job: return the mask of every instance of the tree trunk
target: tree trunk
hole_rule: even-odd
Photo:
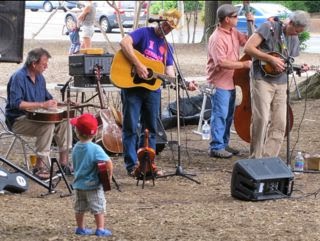
[[[223,4],[232,4],[232,1],[205,1],[205,16],[204,33],[205,33],[201,41],[202,43],[205,42],[206,44],[210,36],[213,32],[217,23],[218,23],[216,13],[219,6]]]

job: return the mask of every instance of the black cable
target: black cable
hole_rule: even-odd
[[[306,113],[306,109],[308,93],[308,87],[311,81],[311,77],[308,81],[308,73],[307,75],[306,87],[305,91],[304,106],[304,110],[300,121],[297,130],[298,128],[297,133],[297,137],[295,142],[291,150],[290,157],[290,161],[291,159],[296,146],[299,141],[300,137],[300,132],[302,123],[304,119]],[[294,74],[293,73],[293,78],[295,78]],[[298,89],[298,86],[297,87]]]

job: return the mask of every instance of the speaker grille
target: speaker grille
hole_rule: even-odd
[[[25,1],[1,1],[0,4],[0,62],[14,62],[18,63],[22,62],[23,56],[23,51],[24,29],[25,7]]]

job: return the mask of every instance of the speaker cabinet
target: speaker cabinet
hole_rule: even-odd
[[[25,1],[0,1],[0,62],[8,62],[21,63],[23,59],[24,30],[25,10]]]
[[[236,198],[243,200],[257,201],[261,200],[285,198],[290,196],[292,192],[294,175],[281,159],[277,158],[266,158],[262,159],[251,159],[239,160],[234,164],[231,182],[231,195]]]

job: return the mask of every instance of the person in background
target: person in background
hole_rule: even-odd
[[[59,161],[65,174],[71,174],[71,169],[68,163],[68,146],[72,148],[72,133],[70,124],[65,120],[59,123],[34,122],[26,118],[26,110],[31,109],[49,109],[52,111],[57,109],[58,103],[48,91],[46,87],[46,81],[42,73],[47,69],[49,59],[51,56],[48,51],[42,48],[36,48],[29,51],[24,65],[11,76],[7,85],[7,97],[8,101],[6,107],[6,119],[8,126],[13,132],[27,136],[36,137],[35,149],[37,156],[37,161],[32,173],[41,179],[49,179],[49,172],[44,168],[44,161],[48,159],[53,138],[59,149]],[[68,140],[68,130],[70,134],[69,143]]]
[[[245,53],[253,57],[253,64],[251,70],[252,74],[251,81],[251,104],[252,110],[251,131],[250,154],[250,158],[275,157],[279,155],[282,143],[285,135],[286,127],[286,103],[287,97],[286,93],[287,87],[287,81],[286,64],[284,59],[268,54],[271,51],[279,53],[288,58],[299,56],[299,41],[298,34],[304,31],[309,23],[309,14],[303,11],[295,11],[283,22],[276,18],[266,22],[259,27],[246,44],[244,49]],[[266,76],[260,66],[261,61],[270,64],[279,75],[274,76]],[[307,70],[308,66],[304,65],[302,70]]]
[[[69,55],[71,55],[79,53],[80,49],[80,37],[79,33],[80,29],[77,25],[77,24],[73,22],[71,26],[71,30],[66,33],[68,35],[69,35],[70,40],[71,44],[69,50]]]
[[[156,151],[156,141],[157,119],[159,116],[161,92],[160,89],[154,91],[141,87],[121,89],[121,98],[123,106],[123,118],[122,133],[124,152],[124,160],[126,167],[129,176],[133,176],[138,165],[137,150],[144,145],[144,130],[148,129],[150,133],[149,138],[149,146]],[[167,46],[164,39],[164,35],[166,35],[178,26],[181,15],[179,11],[173,9],[164,13],[163,16],[166,21],[162,21],[160,26],[152,27],[143,27],[133,31],[122,39],[120,43],[121,48],[124,54],[134,66],[137,74],[140,78],[147,79],[148,75],[147,67],[137,57],[133,51],[136,50],[148,58],[163,62],[165,69],[165,74],[173,77],[175,76],[173,56],[172,55],[173,49],[171,45]],[[189,90],[195,90],[197,85],[193,82],[188,82],[187,86]],[[141,135],[139,140],[137,132],[139,121],[141,125]],[[155,167],[153,171],[159,176],[164,174]]]
[[[230,4],[222,4],[217,11],[217,15],[219,23],[217,27],[210,37],[208,44],[208,59],[206,68],[207,76],[207,82],[215,86],[216,90],[215,94],[211,98],[212,106],[210,122],[211,132],[211,141],[209,147],[209,156],[219,158],[229,158],[233,155],[237,155],[239,151],[229,146],[230,134],[230,128],[232,124],[234,115],[236,93],[233,78],[235,69],[250,68],[252,62],[250,60],[244,61],[239,61],[240,47],[244,45],[248,38],[245,34],[241,33],[236,29],[238,18],[238,13],[237,8]],[[253,16],[250,14],[247,15],[247,20],[253,21]]]
[[[92,1],[85,1],[85,5],[81,13],[78,17],[77,22],[78,22],[78,26],[81,26],[82,32],[82,39],[81,48],[91,48],[92,44],[91,40],[94,33],[94,26],[95,20],[96,10],[95,6]]]
[[[72,185],[75,192],[75,200],[74,207],[77,226],[75,233],[78,235],[89,235],[93,233],[92,230],[85,227],[84,218],[85,211],[90,211],[94,216],[96,224],[96,228],[95,235],[100,236],[111,236],[112,232],[104,227],[105,224],[104,215],[106,208],[106,201],[102,185],[99,180],[97,163],[103,161],[107,163],[107,170],[110,184],[111,182],[113,167],[112,162],[110,158],[98,144],[92,142],[98,128],[98,121],[93,115],[86,113],[78,117],[71,119],[71,123],[75,128],[77,136],[79,140],[75,145],[72,154],[72,158],[74,169],[74,180]]]

